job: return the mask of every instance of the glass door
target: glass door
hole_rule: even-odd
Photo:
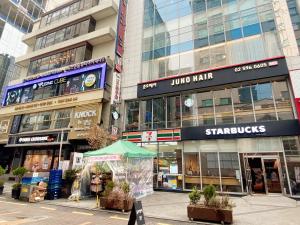
[[[263,159],[264,173],[265,173],[266,189],[267,193],[282,193],[281,180],[280,163],[279,159]]]

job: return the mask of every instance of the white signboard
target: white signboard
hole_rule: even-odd
[[[121,160],[121,156],[119,155],[105,155],[103,156],[96,156],[90,157],[86,160],[89,162],[95,162],[110,161],[116,161]]]
[[[74,152],[73,156],[73,160],[72,169],[81,168],[83,163],[83,153]]]
[[[157,140],[157,131],[144,131],[142,134],[142,142],[156,142]]]
[[[120,102],[121,83],[121,77],[119,73],[114,72],[113,75],[112,87],[111,100],[111,104],[118,103]]]

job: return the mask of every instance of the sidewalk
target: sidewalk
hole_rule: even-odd
[[[300,206],[300,202],[280,195],[253,195],[255,196],[235,197],[230,197],[230,198],[236,206],[233,210],[234,225],[299,225]],[[187,193],[156,192],[152,195],[141,199],[143,206],[145,216],[154,218],[175,220],[180,221],[188,221],[186,207],[189,203],[188,197]],[[70,201],[66,199],[59,199],[57,200],[46,200],[40,203],[41,204],[57,205],[61,206],[78,208],[92,210],[101,210],[96,207],[96,199],[85,199],[78,202]],[[119,213],[121,212],[112,211],[112,213]],[[9,196],[7,192],[5,196]]]

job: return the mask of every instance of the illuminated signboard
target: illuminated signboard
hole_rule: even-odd
[[[34,100],[46,99],[53,96],[61,96],[65,94],[70,94],[84,91],[98,88],[102,89],[105,87],[106,71],[106,63],[102,63],[100,64],[96,64],[70,70],[49,76],[40,78],[33,80],[27,81],[23,83],[17,85],[9,86],[6,89],[3,97],[2,106],[15,104],[20,103],[25,103],[30,102]]]

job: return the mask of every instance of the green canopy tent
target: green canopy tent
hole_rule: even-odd
[[[119,140],[111,145],[101,149],[84,153],[84,157],[102,156],[107,155],[120,155],[125,158],[152,158],[156,156],[156,153],[154,153],[136,145],[136,144],[127,141]]]
[[[138,146],[134,143],[126,141],[120,140],[111,145],[98,150],[88,152],[84,153],[84,159],[85,165],[84,169],[86,175],[92,166],[96,164],[105,164],[111,169],[113,176],[113,180],[118,183],[118,182],[127,181],[130,185],[132,195],[136,198],[140,198],[153,193],[153,159],[157,154]]]

